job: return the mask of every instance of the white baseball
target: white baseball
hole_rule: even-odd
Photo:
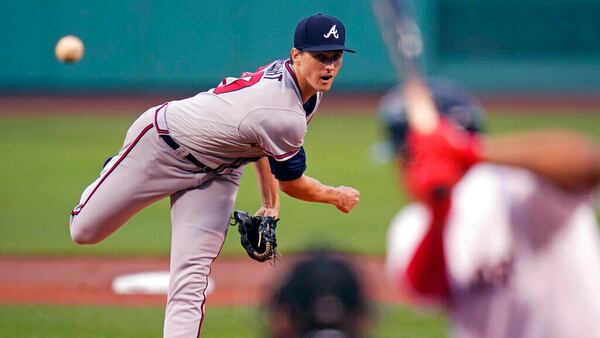
[[[74,63],[79,61],[82,57],[84,53],[84,46],[81,40],[76,36],[72,35],[68,35],[61,38],[57,43],[55,49],[55,53],[56,57],[60,62],[65,63]]]

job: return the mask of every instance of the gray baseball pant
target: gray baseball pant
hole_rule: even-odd
[[[211,264],[219,253],[226,235],[230,213],[236,197],[242,172],[239,168],[224,174],[218,174],[214,171],[200,172],[198,166],[185,158],[186,153],[172,150],[159,136],[159,129],[163,134],[165,129],[157,128],[156,116],[160,107],[154,107],[142,114],[128,130],[123,147],[104,167],[98,179],[85,189],[78,205],[72,212],[70,223],[71,238],[78,244],[96,244],[112,234],[138,212],[155,201],[170,196],[172,229],[170,267],[170,280],[164,327],[164,338],[199,337],[204,315],[205,292]]]

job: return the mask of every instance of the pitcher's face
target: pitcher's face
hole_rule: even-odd
[[[298,78],[298,81],[304,94],[305,89],[312,92],[320,91],[325,92],[329,91],[342,65],[343,57],[343,51],[312,52],[303,52],[293,49],[292,54],[294,69]]]

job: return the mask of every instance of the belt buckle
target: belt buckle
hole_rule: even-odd
[[[225,169],[218,170],[217,173],[219,175],[224,175],[229,174],[234,171],[235,168],[223,168]]]

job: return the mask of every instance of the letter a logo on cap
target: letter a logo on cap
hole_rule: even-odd
[[[333,25],[327,34],[324,35],[325,38],[329,38],[332,34],[337,40],[339,38],[338,31],[337,33],[336,25]]]

